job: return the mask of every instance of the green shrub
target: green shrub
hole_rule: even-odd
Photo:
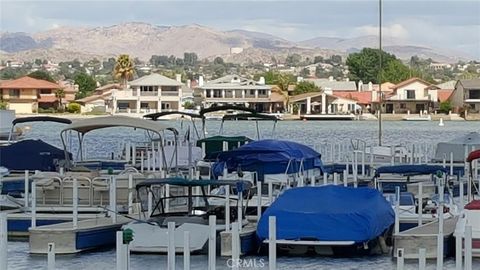
[[[440,103],[439,111],[445,113],[447,113],[452,110],[453,107],[451,103],[449,102],[451,101],[445,101]]]
[[[73,103],[69,103],[67,107],[67,111],[70,113],[80,113],[81,111],[81,105],[77,103],[71,102]]]
[[[7,108],[7,104],[8,106],[7,102],[3,101],[0,101],[0,110],[6,110]]]
[[[55,113],[55,109],[53,108],[45,108],[47,109],[42,108],[38,108],[38,113]]]

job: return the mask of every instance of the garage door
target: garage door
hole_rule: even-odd
[[[16,110],[14,111],[18,114],[21,114],[32,113],[32,104],[30,103],[9,103],[8,106],[10,110]]]

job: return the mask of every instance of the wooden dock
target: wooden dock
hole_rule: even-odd
[[[132,220],[122,216],[118,216],[115,224],[110,217],[105,217],[78,221],[77,227],[73,228],[73,222],[67,222],[56,224],[37,227],[29,230],[30,234],[30,253],[39,254],[47,254],[48,243],[55,242],[55,252],[58,254],[68,254],[77,253],[86,250],[107,246],[111,246],[115,245],[116,237],[116,231],[121,229],[122,226]]]
[[[406,230],[394,235],[394,247],[393,252],[395,258],[396,256],[396,250],[400,248],[404,248],[404,259],[418,259],[419,255],[419,248],[426,248],[426,259],[433,259],[437,258],[437,239],[439,228],[437,220],[408,230]],[[452,236],[455,229],[458,218],[454,217],[449,219],[444,220],[444,255],[448,254],[449,244],[448,242],[452,240]]]

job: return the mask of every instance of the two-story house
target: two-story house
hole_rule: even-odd
[[[462,107],[469,110],[469,112],[478,113],[480,112],[480,78],[475,79],[463,80],[458,80],[455,86],[454,90],[449,99],[452,103],[452,104],[457,110]]]
[[[282,111],[284,99],[279,93],[272,92],[272,87],[265,84],[264,80],[256,81],[252,80],[236,75],[228,75],[223,77],[213,80],[201,85],[195,89],[195,94],[199,99],[203,107],[207,108],[213,105],[238,105],[253,108],[259,112],[273,112]]]
[[[33,113],[38,111],[38,108],[47,108],[54,107],[57,100],[57,98],[55,94],[56,90],[63,87],[58,84],[43,80],[37,79],[26,76],[18,79],[2,82],[0,86],[0,96],[2,100],[7,102],[8,106],[8,109],[17,111],[15,113]]]
[[[182,86],[183,86],[178,75],[176,80],[174,80],[159,74],[151,74],[129,82],[127,89],[114,89],[112,96],[113,112],[140,113],[145,113],[158,112],[166,110],[183,110],[181,101],[182,99]]]

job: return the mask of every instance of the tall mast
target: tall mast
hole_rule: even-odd
[[[378,126],[379,130],[378,135],[378,143],[380,147],[382,144],[382,107],[383,103],[382,84],[382,75],[381,77],[382,71],[382,19],[382,0],[379,0],[379,70],[378,74],[379,94],[379,103],[378,122]]]

